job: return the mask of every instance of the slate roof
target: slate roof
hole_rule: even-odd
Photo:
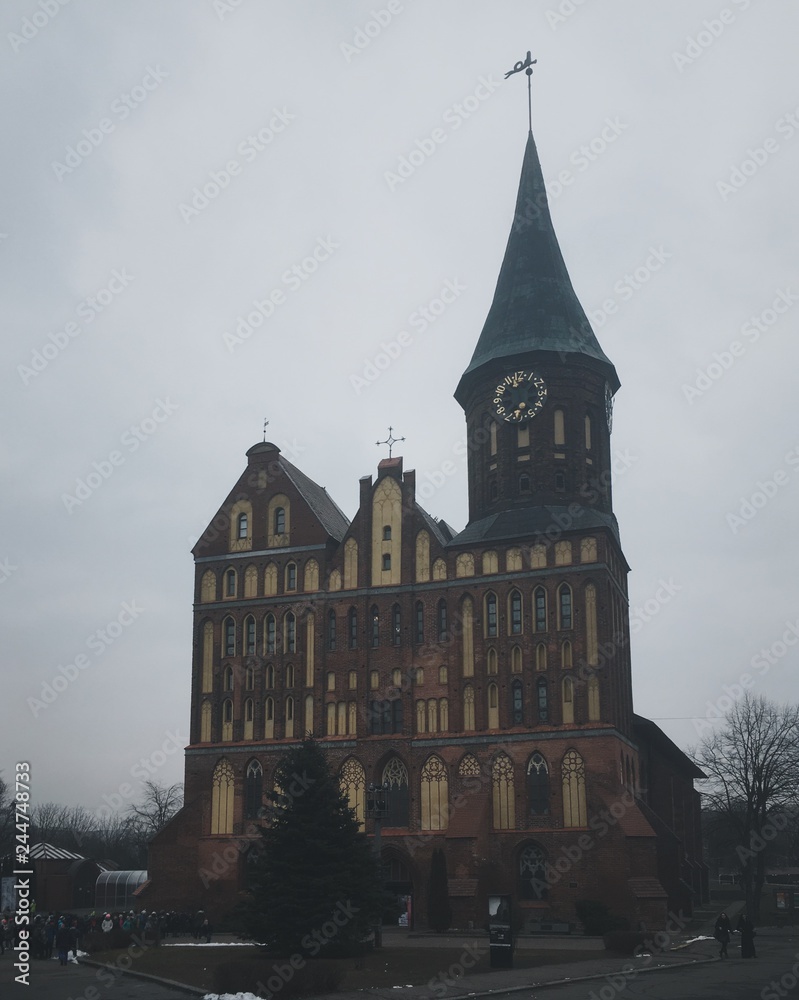
[[[522,363],[523,355],[544,352],[557,354],[564,361],[568,355],[583,355],[603,363],[613,392],[620,384],[614,367],[602,350],[573,288],[555,233],[548,205],[545,182],[532,133],[528,134],[514,217],[492,304],[472,358],[455,393],[456,399],[463,404],[472,373],[487,363],[505,358],[513,358],[513,364]]]
[[[685,776],[693,778],[707,778],[705,774],[655,723],[635,713],[633,719],[633,725],[638,743],[648,743],[659,753],[668,759],[680,769]]]
[[[444,521],[438,521],[434,518],[423,508],[417,502],[416,509],[421,516],[431,534],[435,537],[442,546],[446,545],[452,537],[453,532]]]
[[[448,547],[471,545],[485,541],[526,538],[532,543],[539,538],[550,537],[553,528],[565,532],[601,528],[610,530],[618,542],[619,538],[618,524],[614,515],[573,504],[569,506],[537,506],[497,512],[470,524],[452,539]]]
[[[317,484],[280,454],[278,460],[282,469],[286,475],[302,495],[317,518],[332,537],[339,541],[343,539],[350,524],[348,519],[327,492],[325,488]]]

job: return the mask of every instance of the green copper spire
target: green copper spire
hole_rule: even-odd
[[[602,363],[607,369],[606,376],[614,393],[620,384],[614,367],[601,348],[573,288],[554,230],[549,210],[544,179],[533,136],[530,131],[525,151],[514,218],[492,304],[471,361],[456,390],[455,397],[463,405],[475,372],[486,364],[507,358],[510,367],[543,352],[556,355],[564,362],[574,355],[586,356]]]

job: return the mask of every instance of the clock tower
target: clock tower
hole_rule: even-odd
[[[454,394],[466,413],[469,448],[469,524],[489,518],[534,529],[535,510],[562,508],[564,513],[579,507],[579,518],[586,527],[603,525],[617,533],[611,505],[610,432],[613,396],[620,385],[614,366],[601,349],[572,286],[552,224],[541,167],[532,133],[528,137],[512,227],[492,304],[472,358]]]

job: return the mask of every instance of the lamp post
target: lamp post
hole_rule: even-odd
[[[383,880],[382,875],[381,839],[382,822],[388,811],[388,787],[382,784],[376,786],[372,782],[367,786],[366,805],[366,817],[374,820],[374,832],[373,847],[379,864],[381,889]],[[377,950],[382,947],[382,914],[375,927],[374,934],[374,946]]]

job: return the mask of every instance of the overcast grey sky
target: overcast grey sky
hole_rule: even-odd
[[[503,74],[530,49],[535,57],[533,128],[549,189],[553,218],[575,288],[621,378],[614,423],[615,506],[629,563],[636,711],[654,718],[681,747],[694,743],[701,720],[750,673],[754,692],[795,702],[798,622],[795,513],[799,489],[797,203],[799,164],[798,7],[787,0],[405,0],[349,2],[6,0],[0,11],[4,103],[0,237],[4,307],[4,514],[0,566],[3,645],[1,766],[8,777],[16,760],[32,761],[34,797],[97,808],[136,796],[148,771],[160,782],[180,781],[189,713],[193,544],[238,477],[267,417],[270,437],[352,517],[361,476],[374,473],[389,423],[408,440],[400,447],[427,509],[459,529],[466,521],[466,470],[456,452],[466,426],[452,395],[485,320],[508,235],[527,130],[525,80]],[[459,294],[427,327],[421,311],[448,283]]]

